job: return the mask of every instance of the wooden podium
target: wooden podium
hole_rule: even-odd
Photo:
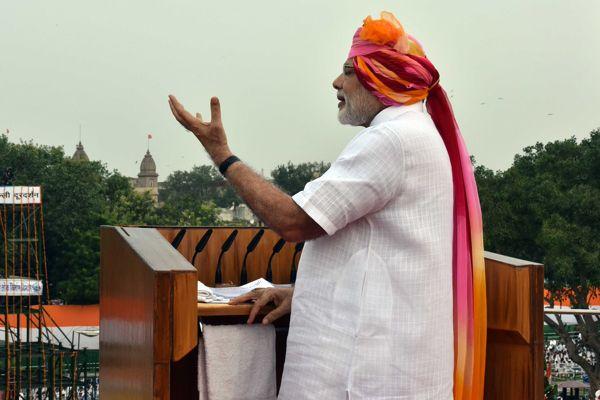
[[[194,246],[209,228],[188,228],[178,252],[170,243],[183,228],[177,227],[146,228],[102,226],[101,231],[100,315],[100,377],[103,399],[197,399],[197,351],[199,318],[210,323],[243,323],[251,305],[223,306],[197,304],[196,283],[200,276],[209,285],[216,269],[218,248],[234,229],[241,231],[231,249],[222,259],[223,277],[237,285],[244,250],[259,228],[213,228],[213,240],[201,256],[194,256]],[[485,388],[485,399],[543,399],[543,267],[538,264],[486,252],[488,331]],[[293,264],[294,244],[286,244],[277,257],[272,257],[272,248],[278,237],[273,232],[265,230],[264,240],[248,258],[248,278],[252,280],[264,275],[266,259],[273,260],[273,280],[277,283],[288,283]],[[278,373],[283,363],[285,352],[285,335],[278,335]],[[285,328],[286,320],[281,320],[277,327],[280,332]],[[196,268],[189,264],[194,257]]]
[[[194,267],[154,229],[123,227],[101,227],[100,305],[100,377],[103,399],[198,399],[196,372],[198,334],[197,307],[197,273]]]

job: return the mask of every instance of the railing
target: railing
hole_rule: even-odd
[[[592,309],[575,309],[553,308],[545,308],[544,311],[545,314],[557,314],[580,315],[600,315],[600,310]]]
[[[556,364],[554,360],[550,360],[553,368],[552,376],[559,380],[554,382],[561,389],[557,391],[562,400],[580,400],[587,399],[589,388],[571,387],[560,386],[561,380],[579,380],[584,381],[585,371],[578,365],[571,360],[565,348],[562,352],[562,362]],[[559,308],[544,308],[544,314],[549,315],[591,315],[600,316],[600,310],[596,309],[581,309]],[[569,336],[573,338],[576,332],[569,332]],[[563,342],[559,336],[554,339],[559,342]],[[546,354],[548,352],[548,346],[546,346]],[[548,361],[547,355],[545,360]]]
[[[98,351],[85,349],[76,351],[57,345],[45,343],[42,351],[38,343],[34,343],[31,349],[34,357],[28,358],[23,357],[21,365],[22,373],[21,384],[16,383],[13,374],[9,375],[10,388],[6,387],[6,370],[7,360],[0,359],[0,391],[6,399],[50,400],[61,399],[74,399],[95,400],[99,398],[98,381],[99,372]],[[8,360],[8,364],[16,362],[14,355]],[[12,344],[13,350],[16,345],[26,345],[23,343]]]

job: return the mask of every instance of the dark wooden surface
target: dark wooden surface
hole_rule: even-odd
[[[543,400],[543,375],[544,371],[543,358],[543,266],[535,263],[486,253],[486,282],[488,327],[485,388],[485,400],[527,399],[536,400]]]
[[[248,316],[253,306],[251,303],[235,305],[221,304],[216,304],[198,303],[197,306],[198,317],[225,316]],[[275,307],[268,305],[261,309],[260,314],[265,314],[271,311]]]
[[[179,375],[179,385],[172,385],[172,372],[177,365],[189,363],[195,353],[197,346],[196,271],[156,230],[139,228],[101,227],[100,310],[100,376],[103,399],[164,399],[197,398],[197,376],[191,372],[185,376]]]
[[[198,273],[198,279],[208,286],[214,286],[214,279],[218,258],[222,245],[234,229],[239,231],[231,248],[224,255],[222,259],[223,282],[239,285],[241,268],[247,246],[260,228],[248,227],[234,228],[230,227],[212,228],[213,232],[204,251],[197,256],[194,263]],[[265,229],[265,233],[256,248],[247,258],[248,282],[252,281],[261,277],[265,277],[269,258],[272,252],[273,247],[280,238],[276,233],[269,229]],[[274,256],[272,261],[273,283],[278,284],[289,283],[291,262],[296,243],[286,243],[279,253]],[[186,228],[186,234],[177,250],[191,263],[196,245],[200,239],[209,228]],[[170,243],[181,228],[164,228],[156,228]]]

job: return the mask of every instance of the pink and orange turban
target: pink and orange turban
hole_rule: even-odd
[[[386,106],[407,105],[426,100],[427,109],[445,143],[451,162],[454,187],[453,273],[454,303],[454,398],[458,400],[479,400],[483,398],[485,369],[486,333],[487,326],[482,221],[479,199],[473,171],[469,155],[454,116],[448,97],[439,83],[439,73],[425,55],[422,47],[416,39],[406,33],[398,20],[390,12],[383,12],[380,19],[365,18],[363,25],[356,31],[348,58],[352,58],[356,75],[362,84]]]

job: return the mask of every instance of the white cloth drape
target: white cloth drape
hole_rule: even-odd
[[[266,326],[259,324],[254,325],[203,325],[203,334],[199,341],[198,374],[198,386],[200,394],[200,400],[276,400],[275,341],[275,330],[272,325]]]

